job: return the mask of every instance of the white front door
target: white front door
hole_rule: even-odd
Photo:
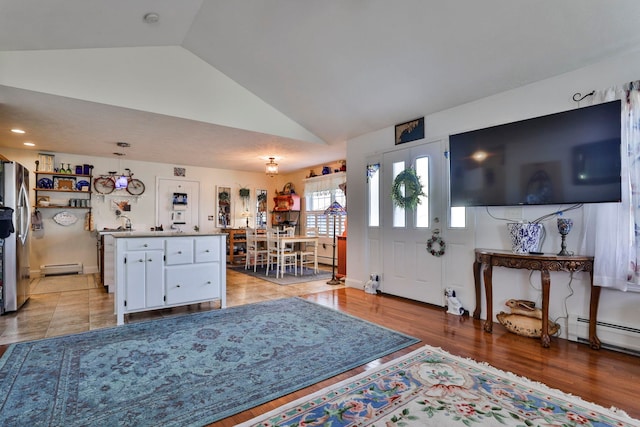
[[[381,290],[386,293],[443,306],[443,257],[432,256],[426,249],[427,240],[437,231],[444,241],[447,236],[447,198],[444,190],[446,185],[445,150],[442,140],[388,153],[383,155],[382,195],[391,195],[394,178],[409,166],[415,168],[420,176],[425,196],[416,209],[403,209],[396,206],[390,197],[382,196],[382,240],[383,272],[381,280]]]

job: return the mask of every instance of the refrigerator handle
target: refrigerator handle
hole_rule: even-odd
[[[18,236],[24,244],[28,236],[31,224],[31,212],[29,202],[28,193],[28,189],[22,184],[18,200],[18,203],[22,205],[17,207],[22,209],[22,213],[21,224],[19,224],[20,230],[19,228]]]

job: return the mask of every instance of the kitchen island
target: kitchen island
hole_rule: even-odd
[[[112,233],[114,245],[115,288],[115,309],[118,325],[124,324],[124,314],[145,311],[216,300],[220,300],[221,308],[226,308],[226,233],[189,233],[165,231],[131,232]]]

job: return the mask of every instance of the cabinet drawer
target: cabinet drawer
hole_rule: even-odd
[[[195,238],[195,263],[202,263],[218,261],[222,260],[221,253],[221,249],[220,238],[212,237],[204,237],[200,238]]]
[[[160,238],[127,238],[126,241],[126,250],[163,250],[163,243],[164,239]]]
[[[166,245],[165,256],[166,254],[165,264],[168,265],[189,264],[193,263],[193,238],[171,238],[166,240]]]
[[[166,305],[186,304],[199,301],[216,299],[220,298],[220,263],[209,264],[189,265],[170,267],[165,268],[166,300]]]

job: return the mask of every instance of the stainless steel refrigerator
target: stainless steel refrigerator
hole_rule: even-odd
[[[0,313],[17,310],[29,299],[30,274],[29,251],[30,212],[29,197],[29,171],[19,163],[10,161],[1,161],[0,166],[0,206],[12,209],[5,209],[4,213],[12,212],[10,228],[6,220],[0,226],[3,238],[0,239],[0,282],[1,290]]]

